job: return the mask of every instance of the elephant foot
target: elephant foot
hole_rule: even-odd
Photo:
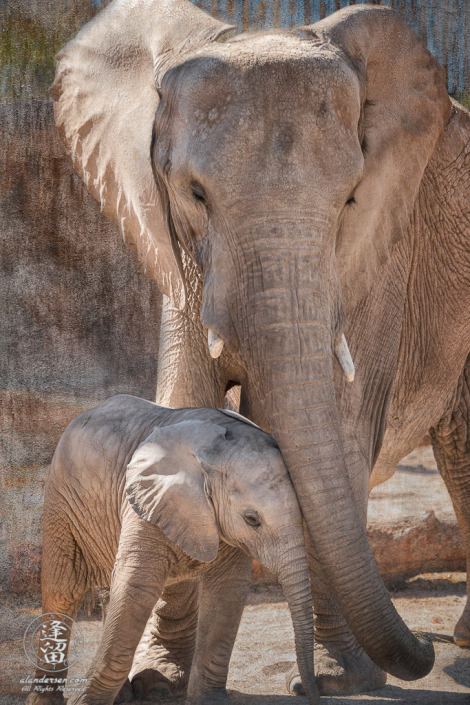
[[[470,648],[470,606],[467,606],[464,611],[457,624],[454,631],[454,643],[460,647]]]
[[[146,629],[136,652],[131,681],[134,696],[139,699],[160,700],[170,696],[186,694],[193,656],[193,648],[187,648],[175,647],[171,650],[162,644],[158,643],[157,637]]]
[[[146,668],[133,676],[131,683],[134,697],[138,699],[151,700],[158,702],[162,699],[168,698],[178,694],[184,693],[187,680],[174,664],[166,664],[165,669],[160,663],[158,669]]]
[[[320,695],[351,695],[371,691],[382,687],[386,684],[387,676],[367,655],[360,647],[353,653],[338,650],[337,644],[333,647],[327,644],[315,644],[315,652],[314,657],[316,682]],[[286,675],[286,685],[289,693],[299,695],[305,695],[296,663],[293,669]]]

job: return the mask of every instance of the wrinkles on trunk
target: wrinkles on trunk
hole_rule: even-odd
[[[312,603],[306,549],[301,536],[298,544],[298,538],[294,532],[290,537],[286,532],[281,538],[280,546],[276,551],[272,551],[271,555],[277,555],[277,559],[269,567],[277,574],[290,610],[293,626],[298,668],[307,697],[311,705],[320,705],[320,698],[315,679],[314,670],[314,627]]]
[[[423,677],[432,669],[434,654],[431,642],[412,635],[394,608],[379,575],[356,504],[345,461],[333,383],[333,345],[338,307],[337,302],[331,303],[330,281],[327,277],[330,271],[321,247],[309,243],[292,241],[284,249],[283,243],[270,242],[266,248],[257,250],[253,265],[256,276],[240,302],[239,324],[240,351],[265,407],[265,412],[289,470],[312,541],[334,595],[353,633],[369,655],[381,668],[395,676],[407,680]],[[249,321],[249,326],[240,325]]]

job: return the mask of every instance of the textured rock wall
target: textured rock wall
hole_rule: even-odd
[[[51,102],[47,100],[3,106],[0,110],[0,463],[2,485],[0,493],[0,582],[6,593],[23,593],[38,585],[40,521],[44,480],[54,447],[68,422],[83,410],[118,392],[154,399],[161,307],[161,296],[155,283],[145,277],[135,255],[124,247],[118,228],[101,215],[99,204],[87,192],[82,180],[76,175],[56,133]]]

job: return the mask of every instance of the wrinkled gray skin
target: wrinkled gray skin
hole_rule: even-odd
[[[72,699],[76,705],[103,705],[113,703],[129,673],[136,648],[152,610],[165,589],[195,577],[202,587],[196,645],[187,694],[187,704],[230,703],[225,688],[229,662],[251,575],[251,556],[278,573],[291,611],[299,665],[309,690],[309,703],[320,703],[313,672],[313,614],[301,511],[275,439],[250,423],[212,409],[170,410],[131,396],[117,396],[78,416],[66,429],[56,449],[46,486],[43,524],[42,613],[58,612],[75,618],[86,590],[95,585],[112,587],[100,646],[89,673],[86,690]],[[62,693],[29,694],[27,704],[64,702]],[[133,693],[127,681],[120,700]]]
[[[448,98],[444,72],[401,18],[385,7],[350,7],[302,31],[247,34],[217,43],[226,28],[181,0],[116,0],[61,53],[53,93],[57,125],[78,170],[109,216],[121,223],[127,242],[137,247],[148,271],[165,294],[159,364],[158,403],[176,406],[219,406],[232,383],[241,384],[241,412],[275,435],[296,490],[311,541],[307,544],[314,601],[317,681],[321,693],[350,693],[383,685],[386,671],[406,680],[423,677],[433,665],[432,646],[414,637],[397,615],[381,581],[367,543],[365,527],[369,486],[384,480],[430,426],[439,465],[452,497],[466,543],[470,550],[470,503],[467,362],[470,346],[469,164],[470,120],[468,112]],[[156,639],[140,679],[143,694],[165,676],[176,689],[186,687],[189,656],[176,654],[177,634],[182,634],[197,603],[195,588],[185,585],[155,616]],[[334,359],[334,346],[345,332],[357,372],[353,384],[346,381]],[[219,359],[210,359],[207,344],[208,328],[225,342]],[[467,609],[456,631],[461,645],[470,644],[470,613]],[[150,186],[148,148],[157,188]],[[290,688],[300,687],[293,673]],[[155,129],[150,146],[150,121]]]

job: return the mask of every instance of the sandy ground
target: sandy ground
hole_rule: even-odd
[[[321,698],[325,705],[357,704],[452,705],[470,705],[470,650],[459,649],[452,641],[453,628],[464,607],[465,599],[464,573],[420,575],[391,595],[396,607],[410,628],[427,632],[433,640],[436,654],[436,663],[430,676],[410,684],[390,677],[385,687],[367,695]],[[273,586],[261,586],[252,588],[239,631],[231,663],[228,688],[234,703],[241,705],[287,705],[294,701],[285,691],[285,674],[295,661],[292,629],[290,616],[280,588]],[[373,490],[370,505],[371,521],[377,521],[410,516],[433,510],[439,518],[452,516],[452,506],[429,449],[425,448],[416,451],[404,460],[394,478],[386,484]],[[2,610],[0,617],[0,704],[19,705],[24,701],[21,680],[34,673],[26,658],[23,649],[23,634],[30,621],[40,613],[38,604]],[[85,650],[81,658],[71,670],[69,676],[77,678],[85,677],[88,667],[92,662],[101,634],[101,623],[97,615],[89,617],[84,610],[78,619],[85,639]],[[164,702],[182,703],[184,699],[174,698]],[[298,698],[298,703],[307,702],[305,698]]]
[[[374,488],[369,495],[368,514],[368,524],[374,524],[398,522],[405,519],[434,511],[437,518],[442,521],[455,519],[452,503],[443,481],[438,471],[431,447],[426,446],[417,449],[401,461],[393,478],[381,485]]]
[[[321,698],[325,704],[358,703],[384,705],[388,703],[402,703],[408,705],[462,705],[470,703],[470,650],[460,649],[451,642],[453,627],[464,606],[464,574],[453,574],[450,579],[443,575],[429,576],[410,582],[406,589],[394,594],[393,600],[398,610],[410,627],[427,632],[433,640],[436,654],[436,663],[430,675],[420,681],[406,683],[390,677],[385,687],[368,695],[344,697]],[[295,656],[290,616],[280,588],[264,586],[252,591],[244,613],[232,659],[228,687],[233,701],[242,705],[285,705],[293,703],[292,697],[285,693],[285,674],[294,663]],[[23,702],[20,679],[33,674],[24,655],[21,638],[25,627],[40,610],[22,610],[15,613],[16,639],[1,644],[2,684],[0,702],[10,705],[18,705]],[[83,618],[78,621],[85,637],[85,651],[78,663],[70,670],[70,677],[81,678],[85,676],[98,644],[101,632],[101,621]],[[175,698],[165,702],[182,703],[182,698]],[[299,698],[298,703],[307,701],[303,698]]]

